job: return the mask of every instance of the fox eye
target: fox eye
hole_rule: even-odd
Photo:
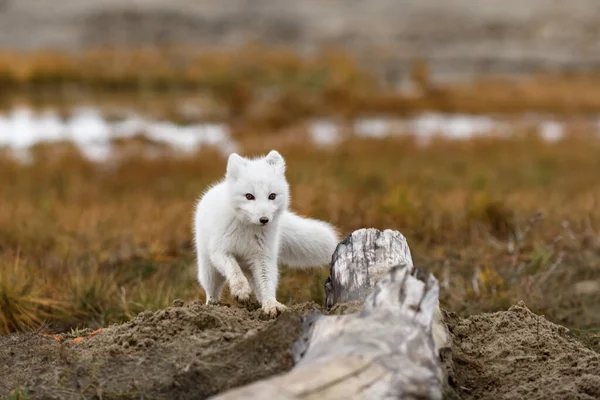
[[[276,194],[275,193],[271,193],[268,198],[270,200],[275,200],[276,196]]]
[[[247,200],[255,200],[255,196],[249,193],[248,192],[245,196]]]

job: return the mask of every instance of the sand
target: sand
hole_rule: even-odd
[[[108,327],[98,332],[83,331],[75,338],[64,335],[53,336],[36,333],[22,333],[0,336],[0,396],[6,396],[17,387],[26,388],[30,399],[81,399],[85,398],[120,399],[202,399],[225,390],[289,370],[293,365],[291,345],[301,331],[301,316],[311,311],[322,310],[318,304],[308,303],[293,306],[277,319],[267,319],[256,307],[208,306],[195,302],[185,305],[178,300],[173,307],[155,312],[144,312],[128,323]],[[461,318],[451,313],[445,314],[453,339],[449,376],[454,398],[473,399],[600,399],[600,355],[579,341],[566,329],[532,313],[521,303],[505,311]],[[335,307],[331,312],[336,314],[355,311],[357,307]]]

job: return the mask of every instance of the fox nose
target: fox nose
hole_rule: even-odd
[[[266,217],[261,217],[259,220],[260,223],[264,225],[268,223],[269,221],[270,220]]]

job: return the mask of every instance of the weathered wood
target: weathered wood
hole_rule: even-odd
[[[344,239],[336,248],[330,266],[330,275],[325,282],[326,304],[328,309],[341,302],[356,301],[364,301],[371,292],[376,282],[395,265],[405,265],[411,273],[414,269],[411,253],[405,237],[400,232],[393,230],[386,230],[382,231],[372,228],[366,228],[355,231]],[[436,347],[440,350],[449,347],[449,333],[446,326],[443,322],[443,317],[438,303],[433,320],[432,333]]]
[[[411,270],[414,268],[409,247],[405,238],[399,231],[387,230],[382,231],[372,228],[367,228],[355,231],[344,239],[337,247],[332,257],[332,261],[330,265],[330,275],[325,282],[326,302],[327,308],[331,308],[335,303],[359,300],[363,301],[368,296],[377,280],[387,273],[393,265],[406,264]]]
[[[288,373],[227,392],[213,398],[222,400],[235,399],[381,399],[442,399],[443,375],[436,348],[431,335],[431,328],[437,307],[438,281],[431,275],[403,264],[391,268],[385,276],[376,283],[372,292],[366,299],[364,309],[359,313],[335,316],[326,316],[316,313],[306,316],[304,323],[304,334],[295,342],[293,350],[298,364]]]
[[[362,304],[361,310],[352,314],[332,315],[326,316],[320,313],[313,313],[305,317],[302,336],[295,341],[292,350],[296,367],[287,373],[224,393],[214,399],[267,399],[272,398],[285,400],[300,399],[442,399],[444,376],[438,352],[448,344],[448,332],[443,320],[438,301],[439,286],[434,276],[414,267],[409,247],[404,236],[399,232],[390,230],[362,229],[354,232],[339,244],[332,258],[329,277],[325,284],[327,308],[340,304]]]

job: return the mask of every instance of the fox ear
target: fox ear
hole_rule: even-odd
[[[273,150],[269,152],[269,153],[265,158],[265,160],[268,164],[273,166],[278,172],[283,173],[285,172],[285,161],[281,154],[275,150]]]
[[[246,160],[240,156],[236,153],[231,153],[228,159],[226,177],[227,180],[236,180],[239,176],[241,170],[246,164]]]

